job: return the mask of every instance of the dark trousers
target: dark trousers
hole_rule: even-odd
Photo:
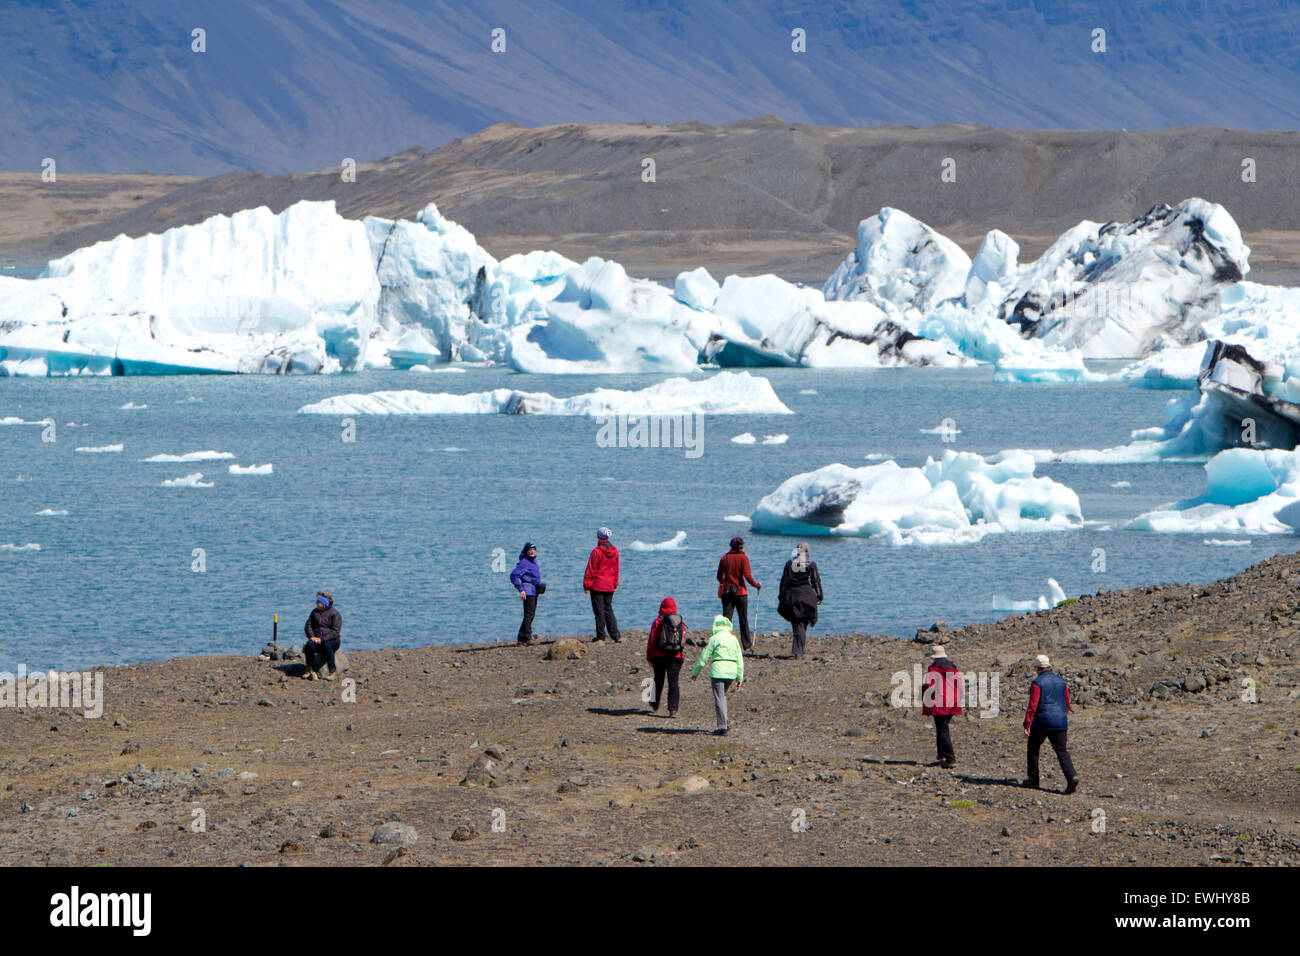
[[[932,715],[935,727],[937,755],[939,761],[955,761],[955,752],[953,747],[949,725],[953,715]]]
[[[603,641],[607,636],[616,642],[621,641],[621,635],[612,608],[612,602],[613,592],[603,592],[592,590],[590,594],[593,611],[595,619],[596,641]]]
[[[792,656],[796,658],[801,658],[805,656],[806,652],[806,644],[808,623],[804,620],[795,620],[792,624],[793,637],[792,646]]]
[[[327,665],[332,672],[336,669],[335,660],[335,653],[340,645],[340,638],[324,639],[318,644],[309,637],[303,643],[303,653],[306,664],[310,671],[319,671],[323,665]]]
[[[523,609],[523,618],[517,634],[517,642],[522,643],[531,642],[533,638],[532,631],[532,626],[537,604],[537,595],[529,595],[522,599]]]
[[[1036,787],[1039,783],[1039,750],[1044,739],[1049,740],[1055,752],[1067,782],[1076,778],[1076,772],[1067,748],[1067,731],[1044,730],[1036,725],[1031,725],[1028,741],[1027,758],[1027,776],[1029,784]]]
[[[679,704],[679,674],[683,663],[682,659],[657,657],[652,659],[655,687],[654,703],[656,710],[662,699],[662,695],[666,677],[668,688],[668,712],[677,712]]]
[[[722,614],[730,620],[734,612],[739,612],[739,627],[742,650],[749,650],[753,647],[747,611],[747,595],[723,595],[722,602]]]

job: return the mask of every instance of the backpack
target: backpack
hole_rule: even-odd
[[[661,619],[657,634],[657,650],[663,654],[674,656],[683,652],[683,623],[681,617],[677,614],[669,614]]]

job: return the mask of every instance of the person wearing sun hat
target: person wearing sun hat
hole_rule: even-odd
[[[1053,671],[1049,657],[1040,653],[1035,659],[1037,676],[1032,683],[1023,727],[1028,738],[1027,759],[1027,778],[1024,782],[1025,787],[1039,789],[1039,750],[1044,739],[1049,740],[1055,752],[1067,783],[1065,794],[1072,794],[1078,789],[1079,781],[1067,746],[1068,714],[1070,710],[1068,683]]]
[[[606,641],[606,634],[615,643],[621,642],[621,636],[612,607],[612,597],[619,584],[619,553],[611,541],[612,533],[609,528],[602,526],[596,530],[597,544],[590,554],[583,580],[583,590],[590,595],[595,622],[596,634],[592,643]]]
[[[935,644],[930,654],[931,661],[923,681],[922,694],[922,715],[933,717],[936,736],[937,759],[941,767],[948,768],[955,766],[956,760],[949,727],[952,716],[962,714],[961,702],[964,686],[962,675],[954,663],[949,659],[943,646]]]
[[[341,643],[341,614],[334,605],[333,597],[328,592],[318,591],[316,595],[316,605],[310,613],[305,626],[306,639],[303,645],[303,653],[307,668],[305,676],[309,681],[318,679],[317,671],[323,666],[329,666],[325,680],[333,680],[337,674],[335,654]]]

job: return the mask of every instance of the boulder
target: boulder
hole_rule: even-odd
[[[374,831],[370,842],[382,845],[407,846],[415,844],[418,840],[417,831],[409,825],[397,822],[390,822],[382,825]]]
[[[585,656],[586,650],[583,644],[576,639],[568,638],[555,641],[549,646],[543,660],[577,660]]]
[[[496,745],[490,745],[475,760],[470,766],[460,784],[467,787],[482,786],[496,788],[509,781],[513,775],[513,764],[506,759],[501,748]]]
[[[335,652],[335,663],[337,672],[341,674],[349,668],[350,664],[347,653],[340,650]],[[323,661],[319,669],[318,667],[317,673],[322,676],[328,673],[328,667]]]
[[[667,786],[682,794],[689,795],[701,792],[711,787],[710,781],[699,774],[690,774],[669,782]]]

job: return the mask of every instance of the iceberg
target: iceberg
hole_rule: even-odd
[[[594,256],[581,264],[545,249],[495,260],[470,233],[429,204],[412,220],[342,218],[331,201],[301,201],[276,214],[262,206],[137,238],[119,236],[51,261],[36,279],[0,278],[0,375],[258,373],[325,373],[374,368],[450,371],[462,364],[500,364],[533,373],[688,374],[706,364],[727,367],[855,367],[995,365],[995,381],[1084,383],[1104,377],[1088,372],[1085,358],[1142,358],[1124,374],[1135,383],[1168,388],[1190,383],[1194,348],[1210,331],[1223,342],[1246,345],[1261,362],[1278,361],[1272,342],[1295,314],[1293,304],[1277,291],[1242,281],[1250,252],[1224,208],[1194,197],[1172,207],[1160,204],[1126,224],[1083,222],[1063,234],[1037,261],[1021,265],[1016,241],[996,229],[987,234],[972,261],[957,244],[901,210],[888,207],[859,223],[857,245],[819,290],[771,276],[713,278],[704,267],[679,273],[671,288],[629,275],[621,264]]]
[[[1005,320],[1019,326],[1022,333],[1050,344],[1079,349],[1087,358],[1129,358],[1143,356],[1159,348],[1189,344],[1201,338],[1200,325],[1218,310],[1220,292],[1243,278],[1248,271],[1249,248],[1243,244],[1239,228],[1223,207],[1194,197],[1172,207],[1161,202],[1133,221],[1098,224],[1086,221],[1066,232],[1034,263],[1022,270],[999,312]]]
[[[937,342],[928,341],[904,328],[893,304],[859,300],[834,301],[817,290],[790,283],[774,275],[742,277],[732,275],[725,279],[713,305],[714,324],[702,354],[709,361],[725,366],[883,367],[904,365],[957,367],[972,363]]]
[[[1300,530],[1300,449],[1286,451],[1233,448],[1218,453],[1205,464],[1206,484],[1203,494],[1139,515],[1124,526],[1129,529],[1167,533],[1231,534],[1280,534]]]
[[[827,300],[865,302],[879,306],[888,303],[901,312],[909,310],[925,313],[945,299],[959,298],[964,294],[972,265],[970,258],[956,243],[904,212],[886,206],[876,216],[859,222],[857,246],[826,282],[823,292]]]
[[[238,457],[232,453],[207,450],[187,453],[179,455],[167,454],[157,454],[145,459],[140,460],[144,463],[175,463],[230,459]]]
[[[995,595],[992,600],[992,609],[1001,611],[1018,612],[1032,612],[1042,610],[1047,610],[1058,605],[1067,599],[1063,590],[1055,579],[1049,577],[1047,580],[1049,591],[1048,595],[1041,595],[1035,600],[1028,600],[1022,601],[1009,598],[1002,594]]]
[[[686,549],[685,543],[687,535],[685,531],[678,531],[671,539],[656,543],[646,543],[636,539],[628,546],[635,551],[673,551]]]
[[[751,432],[745,432],[740,434],[736,435],[731,438],[732,443],[743,445],[752,445],[757,443],[757,439]]]
[[[86,446],[78,447],[73,450],[77,453],[98,454],[107,453],[119,453],[123,451],[124,446],[122,443],[102,446]]]
[[[0,552],[15,552],[40,551],[42,546],[38,543],[30,542],[22,545],[11,543],[6,543],[0,544]]]
[[[969,543],[996,532],[1064,530],[1081,526],[1082,516],[1078,496],[1071,488],[1045,477],[1036,477],[1033,455],[1020,451],[1009,451],[987,458],[971,453],[948,450],[938,461],[930,457],[921,468],[905,468],[892,461],[855,468],[836,463],[786,480],[776,490],[762,499],[750,517],[753,530],[766,534],[880,536],[890,545]]]
[[[213,487],[213,483],[201,481],[204,477],[202,473],[192,473],[179,478],[164,480],[161,484],[162,487],[181,487],[200,488]]]
[[[228,473],[234,475],[268,475],[273,473],[273,464],[267,463],[257,465],[241,466],[236,464],[228,466]]]
[[[732,415],[793,414],[780,400],[767,379],[747,372],[720,372],[702,380],[672,378],[633,392],[606,388],[561,399],[544,392],[532,393],[503,388],[468,394],[435,393],[410,390],[339,395],[299,408],[298,414],[346,415],[351,414],[529,414],[586,416],[715,414]]]

